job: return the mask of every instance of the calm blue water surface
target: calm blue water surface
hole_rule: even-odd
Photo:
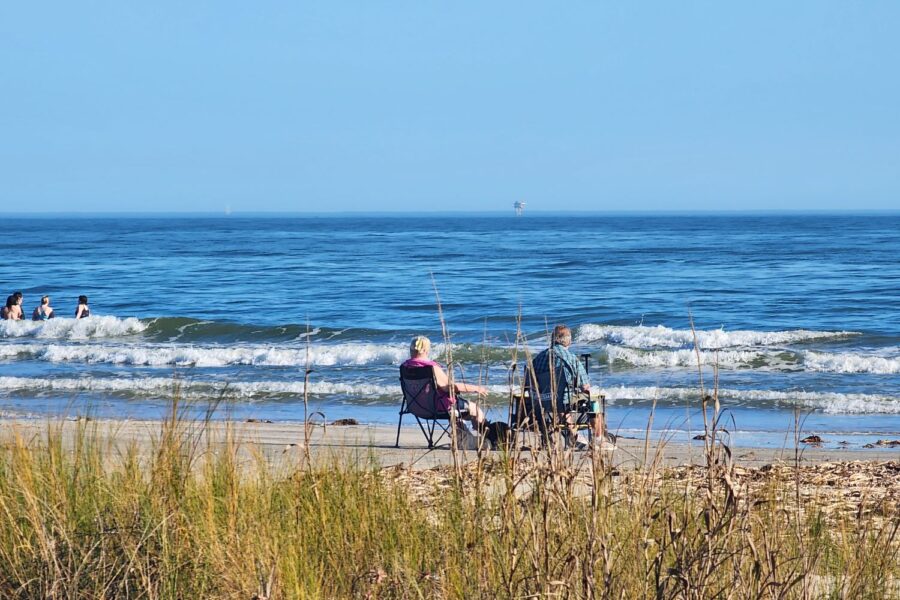
[[[546,327],[562,321],[574,327],[577,350],[592,353],[592,378],[610,400],[611,420],[624,430],[641,429],[653,399],[671,416],[671,425],[684,428],[697,394],[697,369],[689,318],[693,315],[708,383],[717,362],[723,404],[738,416],[737,430],[783,431],[795,406],[808,413],[818,431],[886,435],[900,431],[900,214],[875,215],[491,216],[200,218],[0,218],[0,290],[22,290],[28,315],[44,293],[50,295],[60,317],[71,317],[78,294],[88,294],[94,316],[85,322],[0,323],[0,410],[27,415],[90,410],[101,415],[151,417],[163,411],[175,376],[181,380],[185,395],[201,404],[223,394],[239,416],[297,420],[309,339],[313,402],[329,416],[355,416],[368,421],[391,422],[397,406],[396,370],[411,335],[421,333],[442,340],[435,295],[437,286],[461,377],[486,380],[501,415],[517,338],[517,317],[531,349],[544,347]]]

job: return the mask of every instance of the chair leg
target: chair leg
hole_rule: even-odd
[[[428,444],[428,449],[433,449],[438,441],[443,438],[444,435],[450,435],[450,429],[442,426],[442,434],[435,440],[435,435],[438,425],[440,424],[438,420],[432,419],[423,419],[417,416],[413,415]],[[398,441],[399,439],[400,426],[398,423]],[[423,420],[426,422],[423,425]],[[397,444],[395,447],[399,447]]]
[[[422,420],[418,416],[414,415],[417,423],[421,431],[429,444],[429,448],[431,448],[431,438],[425,425],[422,424]]]
[[[403,412],[400,412],[397,431],[397,435],[395,444],[395,448],[399,448],[399,440],[401,429],[402,422]]]
[[[441,435],[437,437],[434,441],[435,444],[442,440],[444,436],[448,436],[448,439],[451,434],[450,425],[444,426],[443,422],[433,421],[435,433],[439,425],[442,431]]]
[[[436,425],[436,421],[431,420],[429,423],[427,439],[428,441],[428,448],[433,450],[434,444],[434,432]]]

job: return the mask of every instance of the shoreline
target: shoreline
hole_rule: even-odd
[[[836,414],[817,410],[793,411],[786,407],[759,407],[735,406],[723,402],[720,432],[727,430],[726,443],[734,447],[775,452],[794,448],[794,440],[817,435],[822,441],[816,445],[800,445],[803,448],[857,453],[868,450],[884,452],[879,443],[900,442],[900,428],[895,414]],[[702,448],[702,442],[693,441],[703,432],[702,410],[697,406],[668,404],[631,403],[610,405],[607,414],[609,431],[620,437],[643,441],[648,431],[653,445],[665,439],[668,444],[689,445]],[[37,422],[86,418],[99,421],[156,422],[166,419],[172,408],[171,400],[159,399],[143,402],[103,403],[69,400],[65,404],[49,399],[33,405],[11,397],[8,408],[0,407],[0,421]],[[210,417],[213,422],[255,423],[271,423],[302,428],[303,418],[303,402],[254,402],[226,401],[208,415],[209,405],[191,400],[179,404],[179,411],[186,420],[200,420]],[[339,399],[311,399],[308,410],[317,425],[350,419],[366,427],[396,429],[399,404],[377,403],[366,404],[343,402]],[[509,416],[506,406],[487,404],[487,415],[491,420],[507,421]],[[403,427],[415,427],[415,422],[409,414],[403,420]]]
[[[338,425],[315,424],[310,433],[310,455],[316,458],[337,458],[372,461],[383,467],[403,464],[412,469],[423,469],[452,464],[453,457],[446,437],[435,448],[429,451],[421,433],[415,425],[401,427],[400,448],[394,448],[397,426],[372,424]],[[263,455],[271,463],[289,462],[303,454],[304,426],[299,423],[213,420],[207,424],[200,421],[187,422],[183,425],[198,434],[197,442],[208,442],[213,446],[224,443],[227,432],[250,455]],[[6,442],[15,434],[32,439],[46,432],[48,427],[59,427],[66,442],[71,443],[80,426],[98,432],[115,447],[133,443],[142,451],[150,450],[164,422],[156,420],[70,418],[66,419],[21,420],[4,417],[0,419],[0,441]],[[828,448],[802,444],[796,451],[793,447],[776,448],[734,444],[731,449],[735,464],[744,467],[758,467],[770,464],[799,462],[808,465],[836,462],[875,462],[900,461],[900,448]],[[670,467],[703,464],[703,442],[691,443],[619,437],[616,451],[607,454],[617,468],[639,467],[658,458],[659,466]],[[517,449],[524,455],[532,452],[523,448],[536,441],[531,433]],[[472,450],[459,452],[465,462],[476,460],[478,453]],[[591,453],[577,452],[588,460]],[[501,452],[489,453],[499,457]]]

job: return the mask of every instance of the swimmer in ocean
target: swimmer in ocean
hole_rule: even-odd
[[[54,318],[55,317],[54,310],[50,305],[50,297],[45,295],[41,299],[41,303],[34,310],[32,316],[32,321],[42,321]]]
[[[78,297],[78,305],[76,309],[75,318],[78,319],[85,318],[90,316],[90,309],[88,303],[88,298],[85,294]]]

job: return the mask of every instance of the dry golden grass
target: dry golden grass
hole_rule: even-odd
[[[231,436],[213,445],[199,444],[198,425],[173,419],[164,423],[150,451],[102,435],[85,422],[72,437],[50,422],[44,434],[28,439],[19,436],[0,450],[0,598],[474,598],[483,597],[654,598],[897,598],[900,573],[896,479],[896,463],[742,470],[731,466],[714,446],[707,468],[663,470],[652,465],[620,473],[605,464],[601,455],[561,452],[553,457],[521,452],[481,458],[456,467],[423,471],[304,459],[289,468],[272,466],[261,456],[250,466]],[[834,478],[857,482],[857,497]],[[830,511],[830,498],[845,503]],[[872,474],[863,487],[859,474]]]

